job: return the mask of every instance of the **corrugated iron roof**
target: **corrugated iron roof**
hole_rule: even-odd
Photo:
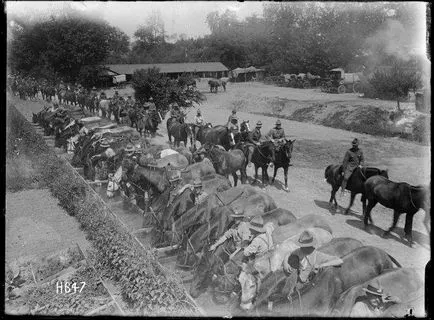
[[[146,70],[154,67],[159,68],[161,73],[172,73],[195,72],[215,72],[228,71],[228,68],[224,66],[221,62],[204,62],[202,63],[178,63],[156,64],[117,64],[105,65],[106,68],[118,74],[133,74],[137,70],[144,69]]]

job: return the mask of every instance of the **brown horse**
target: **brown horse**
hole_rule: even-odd
[[[294,285],[284,285],[288,282],[295,284],[297,275],[295,272],[289,276],[295,279],[288,279],[288,277],[283,271],[279,271],[271,273],[263,280],[255,306],[259,309],[262,302],[266,301],[272,292],[280,293],[274,297],[275,301],[273,308],[273,315],[314,316],[314,315],[323,316],[331,314],[333,306],[344,291],[351,287],[362,283],[394,267],[394,264],[401,268],[401,266],[395,259],[382,250],[371,246],[365,246],[356,249],[342,257],[344,263],[339,267],[326,267],[315,276],[310,282],[303,286],[300,290],[294,289]],[[295,265],[299,263],[298,261],[293,261]]]
[[[373,176],[379,175],[388,178],[388,174],[387,170],[381,170],[377,168],[373,167],[365,167],[361,168],[357,168],[354,170],[347,183],[346,189],[350,191],[351,193],[350,203],[349,204],[345,211],[347,215],[354,202],[355,196],[360,193],[362,194],[361,200],[363,207],[363,214],[366,209],[366,202],[364,184],[367,179]],[[338,204],[336,200],[336,194],[340,187],[342,183],[343,179],[343,174],[342,176],[343,169],[342,165],[328,165],[325,171],[325,178],[326,182],[332,186],[331,195],[329,202],[331,207],[334,200],[335,208],[337,208]]]
[[[385,237],[395,228],[401,214],[406,212],[406,220],[404,229],[405,237],[409,242],[412,247],[412,227],[414,215],[422,208],[425,212],[425,219],[424,223],[428,231],[428,220],[430,209],[430,188],[425,186],[413,186],[403,182],[399,183],[391,181],[384,177],[378,176],[374,176],[365,181],[365,195],[368,201],[367,208],[364,217],[365,229],[368,225],[368,219],[372,222],[371,215],[371,211],[376,204],[379,203],[386,207],[394,210],[393,222],[392,225],[384,234]]]
[[[181,141],[184,142],[184,145],[186,148],[187,144],[187,140],[189,136],[190,138],[190,143],[193,147],[194,143],[194,135],[192,131],[192,126],[189,124],[185,123],[181,123],[174,117],[170,117],[167,121],[167,130],[168,134],[169,142],[172,143],[172,135],[174,138],[174,143],[176,147],[179,147]]]
[[[240,171],[241,177],[241,183],[245,183],[247,179],[246,169],[247,163],[246,158],[241,150],[236,149],[228,151],[222,150],[216,146],[206,143],[198,150],[198,154],[199,153],[203,152],[211,161],[217,173],[227,177],[232,174],[234,181],[234,186],[236,186],[238,181],[237,171]]]
[[[288,177],[288,169],[290,165],[294,143],[296,140],[290,141],[292,140],[286,140],[285,138],[285,143],[278,149],[275,151],[274,172],[273,176],[272,183],[274,183],[278,168],[283,168],[284,172],[284,181],[285,183],[284,190],[288,191],[288,187],[287,183]]]

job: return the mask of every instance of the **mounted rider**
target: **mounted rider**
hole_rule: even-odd
[[[260,140],[262,136],[261,131],[262,126],[262,122],[260,121],[258,121],[254,130],[249,133],[248,140],[249,142],[255,144],[253,145],[259,146],[260,144]]]
[[[277,149],[279,149],[285,139],[285,134],[284,130],[281,126],[281,121],[278,119],[275,124],[275,127],[269,131],[267,135],[266,136],[269,140],[273,142]]]
[[[359,147],[359,142],[357,138],[352,141],[352,147],[346,153],[343,161],[342,168],[343,179],[341,187],[341,193],[342,195],[345,191],[348,179],[349,179],[354,171],[357,167],[362,168],[364,165],[364,156],[362,151]]]
[[[194,118],[194,124],[198,125],[199,126],[204,126],[205,122],[204,123],[204,119],[201,113],[201,110],[199,109],[198,108],[196,116]]]
[[[232,119],[235,117],[237,117],[236,115],[237,111],[235,109],[231,111],[233,112],[232,113],[228,118],[228,120],[226,125],[229,129],[230,124],[232,123]]]
[[[287,281],[294,281],[293,285],[298,289],[311,280],[315,274],[319,272],[323,268],[329,266],[340,266],[344,261],[339,257],[323,253],[317,250],[317,241],[314,235],[309,230],[305,230],[301,234],[296,244],[300,247],[286,256],[283,262],[283,268],[288,274],[293,275],[292,279]]]
[[[231,117],[231,122],[228,127],[229,132],[231,136],[231,145],[234,145],[235,143],[235,136],[240,133],[238,122],[238,117],[234,116]]]
[[[366,318],[371,317],[380,317],[384,311],[388,308],[393,305],[401,302],[400,297],[393,296],[389,296],[384,293],[378,281],[374,281],[377,283],[368,284],[367,288],[362,288],[366,293],[366,295],[357,297],[356,302],[352,308],[350,313],[350,317]]]
[[[133,108],[135,104],[134,100],[133,100],[131,95],[129,95],[126,101],[126,107],[129,109]]]
[[[209,251],[213,251],[220,245],[224,243],[227,239],[233,238],[238,251],[242,248],[247,248],[257,234],[264,232],[263,225],[263,219],[259,216],[254,218],[249,222],[245,221],[241,221],[236,228],[231,228],[226,231],[214,244],[210,246]],[[254,250],[250,250],[248,255],[246,257],[254,253]]]
[[[179,106],[175,101],[171,106],[170,117],[175,118],[178,122],[183,123],[184,123],[184,119],[185,115],[183,113],[179,108]]]

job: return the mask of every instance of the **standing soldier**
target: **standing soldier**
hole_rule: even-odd
[[[237,117],[236,116],[237,111],[234,109],[233,111],[232,109],[232,114],[228,117],[228,121],[226,126],[229,128],[229,127],[232,122],[233,117]]]
[[[350,178],[353,172],[357,167],[361,168],[364,164],[364,158],[363,153],[361,149],[359,149],[359,142],[356,137],[352,142],[352,148],[347,151],[344,158],[342,168],[343,176],[344,176],[341,187],[341,195],[343,195],[345,191],[348,179]]]

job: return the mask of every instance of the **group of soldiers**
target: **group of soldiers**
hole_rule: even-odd
[[[285,132],[283,128],[280,120],[277,120],[274,127],[264,137],[277,145],[275,146],[279,146],[279,144],[285,137]],[[260,145],[263,137],[261,131],[262,125],[262,121],[257,121],[255,128],[250,132],[247,137],[247,141],[255,145]],[[226,126],[234,137],[237,134],[242,133],[239,123],[239,121],[236,110],[233,110],[231,115],[229,117]],[[197,114],[194,118],[194,124],[201,126],[205,125],[205,120],[201,113],[201,110],[197,110]]]

